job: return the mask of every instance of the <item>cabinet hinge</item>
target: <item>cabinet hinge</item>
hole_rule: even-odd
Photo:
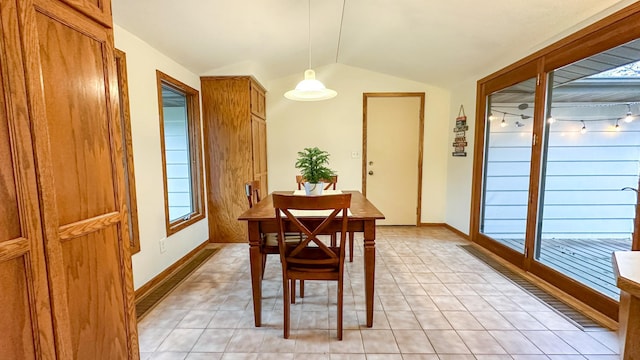
[[[541,79],[540,74],[537,74],[536,81],[536,85],[538,86],[540,85],[540,81]]]
[[[535,146],[537,142],[537,134],[533,134],[532,139],[532,146]]]

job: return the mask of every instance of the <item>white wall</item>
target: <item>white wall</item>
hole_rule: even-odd
[[[122,28],[114,26],[115,47],[126,53],[132,136],[134,159],[141,251],[133,256],[133,269],[134,289],[143,285],[189,252],[208,239],[208,226],[206,218],[166,239],[166,252],[160,253],[159,240],[166,238],[163,182],[156,80],[156,69],[200,91],[200,81],[199,76],[189,71]]]
[[[465,133],[468,145],[465,149],[467,153],[467,157],[453,157],[450,150],[447,154],[447,169],[446,210],[445,223],[466,234],[469,234],[470,209],[471,205],[472,175],[474,151],[475,121],[476,97],[476,81],[471,80],[462,83],[452,90],[449,122],[447,130],[448,145],[453,144],[454,136],[453,129],[455,126],[455,118],[458,113],[460,105],[463,105],[466,113],[469,130]]]
[[[329,167],[338,172],[340,189],[361,190],[362,174],[362,157],[352,158],[352,152],[356,152],[361,156],[363,115],[362,102],[363,92],[426,92],[422,212],[422,223],[440,223],[445,221],[447,177],[447,155],[451,150],[448,137],[443,135],[449,130],[450,96],[448,91],[438,87],[339,64],[316,68],[316,77],[328,87],[339,92],[335,99],[317,102],[296,102],[284,98],[283,94],[294,87],[302,78],[302,70],[288,77],[276,79],[264,84],[267,88],[267,129],[269,181],[269,191],[294,189],[297,171],[294,166],[298,151],[306,147],[317,146],[331,154]]]

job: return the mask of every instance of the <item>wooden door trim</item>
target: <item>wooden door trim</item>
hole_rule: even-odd
[[[362,137],[363,141],[362,146],[362,193],[366,198],[367,160],[367,110],[369,98],[382,98],[386,97],[390,98],[399,97],[417,97],[420,99],[419,126],[418,162],[418,181],[417,198],[416,221],[416,225],[421,224],[422,202],[423,163],[424,141],[424,123],[425,101],[425,92],[377,92],[375,93],[363,93],[363,133]]]
[[[115,55],[118,86],[120,116],[121,122],[121,128],[123,136],[123,150],[125,153],[125,161],[124,159],[126,182],[126,193],[130,224],[128,224],[130,235],[130,247],[132,255],[141,251],[140,243],[136,188],[134,158],[133,153],[131,123],[129,99],[126,53],[115,48]]]

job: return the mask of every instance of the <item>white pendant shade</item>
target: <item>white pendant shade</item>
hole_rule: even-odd
[[[304,80],[298,83],[294,90],[290,90],[283,95],[290,100],[301,101],[316,101],[330,99],[337,95],[336,91],[326,88],[323,83],[315,79],[315,71],[311,69],[307,69],[304,73]]]

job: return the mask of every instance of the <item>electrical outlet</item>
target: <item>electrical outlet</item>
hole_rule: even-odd
[[[353,151],[352,153],[351,151],[351,155],[352,159],[359,159],[360,157],[360,153],[357,151]]]
[[[166,251],[166,247],[165,240],[167,239],[162,239],[159,241],[160,251],[162,253],[164,253]]]

